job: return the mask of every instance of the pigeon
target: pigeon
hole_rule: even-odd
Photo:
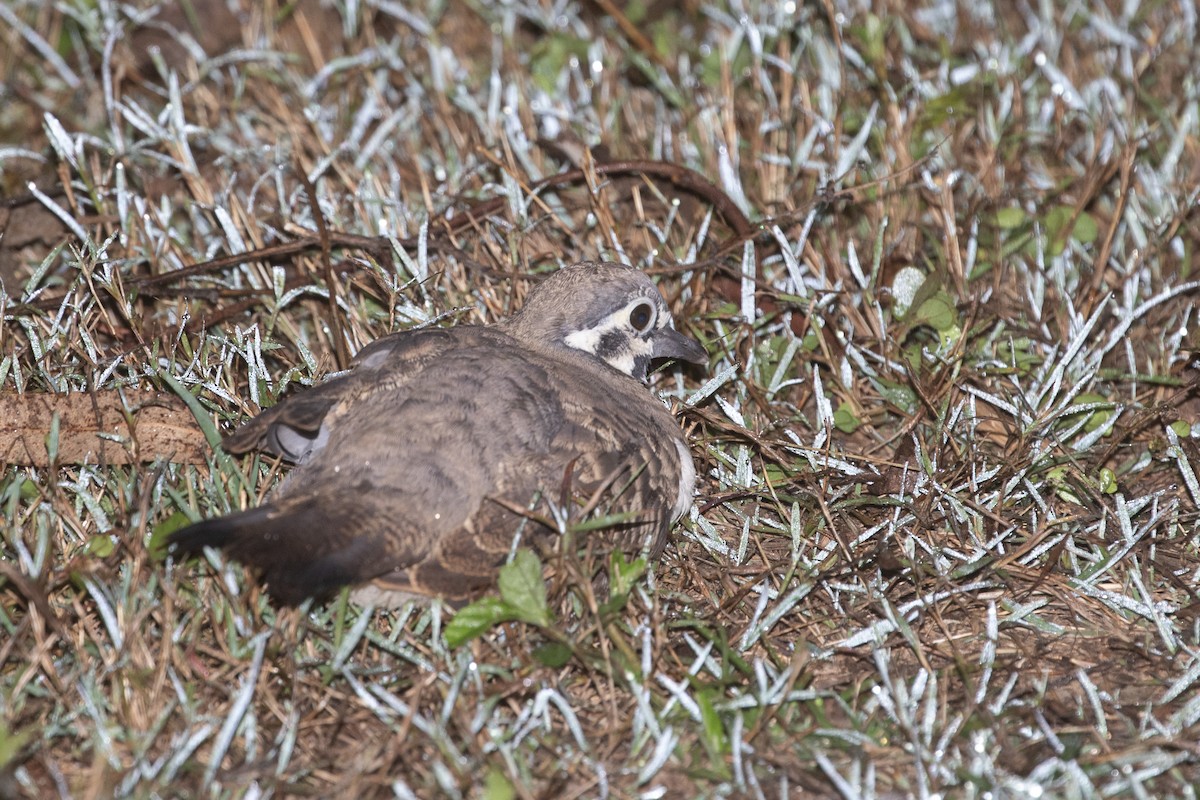
[[[489,589],[516,546],[552,544],[573,512],[600,504],[611,524],[584,532],[590,544],[658,557],[672,525],[691,507],[697,473],[683,429],[646,384],[650,363],[664,358],[706,364],[706,350],[674,329],[669,309],[652,281],[638,269],[614,263],[582,262],[555,272],[534,289],[520,311],[493,324],[416,329],[387,335],[363,347],[347,372],[287,398],[236,428],[221,444],[227,453],[263,452],[295,465],[277,490],[259,507],[191,524],[170,536],[169,551],[182,558],[213,547],[254,569],[277,604],[326,599],[349,585],[357,602],[394,605],[421,595],[460,604]]]

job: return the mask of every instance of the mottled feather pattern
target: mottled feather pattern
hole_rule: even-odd
[[[341,586],[369,584],[396,598],[418,593],[462,600],[491,585],[519,532],[527,542],[542,542],[554,533],[521,513],[550,520],[566,485],[575,504],[585,503],[605,485],[609,507],[634,519],[594,535],[599,546],[661,552],[689,465],[681,464],[683,435],[676,421],[644,385],[644,366],[629,353],[663,352],[697,361],[704,351],[669,327],[669,313],[653,284],[638,271],[617,265],[584,264],[559,271],[538,288],[520,313],[495,325],[416,330],[389,335],[363,348],[350,371],[308,391],[296,394],[243,425],[224,441],[233,454],[258,448],[298,463],[269,502],[260,508],[200,523],[174,536],[178,553],[214,546],[257,568],[272,595],[285,604],[327,595]],[[582,323],[603,332],[604,352],[586,352],[563,343]],[[641,310],[634,320],[656,319],[656,327],[641,331],[629,322],[631,309],[650,302],[659,317]]]

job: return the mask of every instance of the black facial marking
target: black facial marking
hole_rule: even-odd
[[[606,360],[610,357],[618,354],[627,348],[627,340],[625,335],[619,331],[615,330],[611,330],[602,334],[598,345],[596,355]]]

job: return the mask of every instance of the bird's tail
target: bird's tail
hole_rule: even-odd
[[[252,527],[266,518],[265,507],[248,510],[223,517],[204,520],[190,525],[171,534],[168,541],[169,552],[177,556],[186,557],[199,554],[207,547],[220,550],[224,550],[237,540],[239,533],[243,528]]]
[[[168,540],[169,553],[181,557],[198,554],[208,547],[221,550],[230,557],[256,569],[261,575],[271,596],[280,603],[295,606],[310,597],[321,599],[333,594],[343,586],[369,579],[386,568],[388,561],[386,549],[374,535],[356,535],[354,520],[334,514],[320,503],[302,501],[282,507],[272,503],[226,516],[202,521],[175,532]]]

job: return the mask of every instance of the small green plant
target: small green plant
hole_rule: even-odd
[[[540,560],[530,549],[519,549],[508,564],[501,567],[498,580],[499,597],[489,596],[476,601],[461,609],[445,628],[445,636],[448,646],[455,648],[480,635],[496,625],[508,621],[520,621],[543,628],[549,627],[554,619],[547,602],[547,593]]]
[[[648,567],[646,559],[640,557],[630,561],[620,551],[614,551],[609,558],[609,598],[597,606],[600,624],[593,626],[564,626],[550,607],[542,562],[532,550],[519,549],[508,564],[501,567],[498,580],[499,596],[484,597],[461,609],[445,627],[445,639],[450,648],[457,648],[502,623],[516,621],[533,626],[547,641],[535,648],[532,655],[543,665],[553,668],[564,666],[574,655],[593,665],[604,663],[603,646],[593,645],[581,630],[603,632],[622,652],[631,653],[630,647],[612,625],[626,606],[637,582],[645,575]],[[579,602],[577,608],[586,608],[586,603]]]

